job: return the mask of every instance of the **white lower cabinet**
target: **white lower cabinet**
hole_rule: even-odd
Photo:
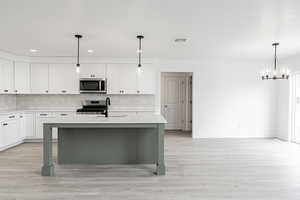
[[[3,128],[3,125],[1,121],[0,128],[0,152],[5,145],[4,139],[5,139]]]
[[[20,134],[19,119],[15,118],[17,119],[15,119],[4,121],[1,122],[1,143],[0,150],[3,150],[12,146],[22,141]]]
[[[34,118],[34,114],[32,113],[23,113],[25,114],[20,114],[20,127],[21,137],[23,138],[27,138],[29,139],[34,138],[34,132],[35,134],[34,125],[35,120]]]
[[[37,139],[42,139],[43,137],[43,123],[48,120],[55,117],[54,113],[52,112],[42,112],[40,113],[36,113],[35,120],[35,134],[34,138]],[[51,131],[53,131],[52,138],[55,139],[57,138],[57,129],[55,128]]]

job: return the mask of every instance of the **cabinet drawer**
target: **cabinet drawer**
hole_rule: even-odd
[[[49,118],[54,117],[54,114],[51,112],[40,112],[36,113],[36,116],[40,118]]]
[[[68,117],[73,116],[76,114],[73,112],[68,111],[66,112],[55,112],[53,116],[53,117],[57,118],[64,117]]]

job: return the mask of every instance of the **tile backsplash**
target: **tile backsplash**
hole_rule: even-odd
[[[11,110],[16,109],[16,95],[0,95],[0,109],[1,111],[6,110]]]
[[[104,99],[108,96],[104,95],[90,94],[82,94],[80,95],[17,95],[16,100],[17,109],[76,109],[82,106],[82,101],[87,100],[93,100]],[[155,95],[110,95],[111,103],[111,109],[120,110],[140,110],[155,111]]]

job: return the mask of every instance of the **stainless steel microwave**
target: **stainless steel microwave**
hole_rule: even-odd
[[[80,79],[80,93],[101,93],[106,94],[107,92],[107,83],[106,79],[88,78],[83,78],[85,79]]]

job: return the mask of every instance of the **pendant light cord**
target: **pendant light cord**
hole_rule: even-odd
[[[141,38],[139,38],[139,65],[138,65],[140,68],[141,64]]]
[[[77,62],[76,66],[79,67],[80,67],[79,59],[80,53],[80,41],[79,41],[81,37],[82,39],[82,35],[75,35],[75,36],[77,39]]]
[[[275,45],[275,50],[274,63],[274,68],[276,72],[277,66],[277,45]]]
[[[142,49],[142,44],[141,40],[145,37],[142,35],[137,35],[138,40],[139,38],[139,42],[138,57],[138,67],[141,67],[141,57],[142,51],[141,53]]]
[[[77,66],[79,67],[80,66],[79,61],[79,57],[80,53],[79,55],[80,51],[79,53],[80,44],[79,40],[80,40],[78,36],[78,43],[77,56]]]

